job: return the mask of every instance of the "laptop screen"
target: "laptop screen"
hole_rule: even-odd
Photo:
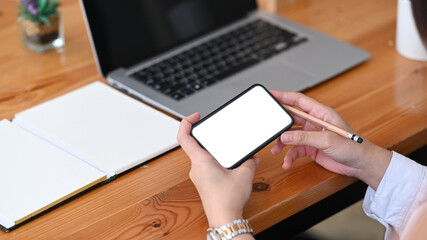
[[[119,67],[129,67],[190,40],[245,16],[250,11],[256,9],[256,0],[128,0],[124,1],[116,0],[107,1],[103,0],[82,0],[83,5],[87,18],[101,71],[104,76]]]

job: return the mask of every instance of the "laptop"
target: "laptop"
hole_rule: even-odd
[[[313,30],[290,20],[269,12],[257,9],[256,0],[128,0],[124,1],[80,0],[98,69],[111,85],[180,118],[198,112],[205,116],[254,83],[259,83],[270,89],[285,91],[301,91],[314,86],[367,60],[371,56],[368,52]]]

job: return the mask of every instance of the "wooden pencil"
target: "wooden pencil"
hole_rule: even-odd
[[[350,139],[358,143],[362,143],[364,139],[354,134],[340,128],[324,121],[314,117],[306,113],[291,106],[287,105],[283,105],[286,110],[304,119],[323,127],[327,129],[328,130]]]

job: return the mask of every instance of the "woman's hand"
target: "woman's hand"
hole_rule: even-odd
[[[283,133],[271,150],[273,154],[277,154],[281,152],[284,146],[289,145],[295,146],[289,150],[285,156],[283,166],[284,169],[289,169],[293,163],[298,158],[308,156],[325,168],[333,172],[349,176],[354,176],[362,180],[375,189],[377,188],[387,168],[391,158],[392,153],[366,140],[361,144],[355,142],[325,129],[297,116],[294,116],[294,125],[299,127]],[[300,93],[288,92],[271,91],[274,97],[283,104],[299,107],[305,112],[317,118],[332,124],[343,129],[357,134],[339,114],[331,108],[323,105],[316,101]]]
[[[196,113],[183,119],[180,126],[178,136],[178,140],[181,146],[191,160],[191,164],[190,177],[198,191],[206,214],[211,227],[219,227],[236,219],[242,218],[243,209],[250,196],[252,189],[252,183],[255,172],[259,162],[257,158],[247,160],[237,168],[232,170],[226,169],[219,165],[215,159],[208,152],[204,150],[190,134],[192,125],[200,119],[200,115]]]

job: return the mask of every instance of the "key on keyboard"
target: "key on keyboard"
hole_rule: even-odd
[[[288,49],[306,41],[306,38],[300,38],[295,34],[261,20],[256,20],[211,40],[179,54],[136,72],[130,75],[148,86],[167,95],[176,100],[180,100],[230,76]]]

